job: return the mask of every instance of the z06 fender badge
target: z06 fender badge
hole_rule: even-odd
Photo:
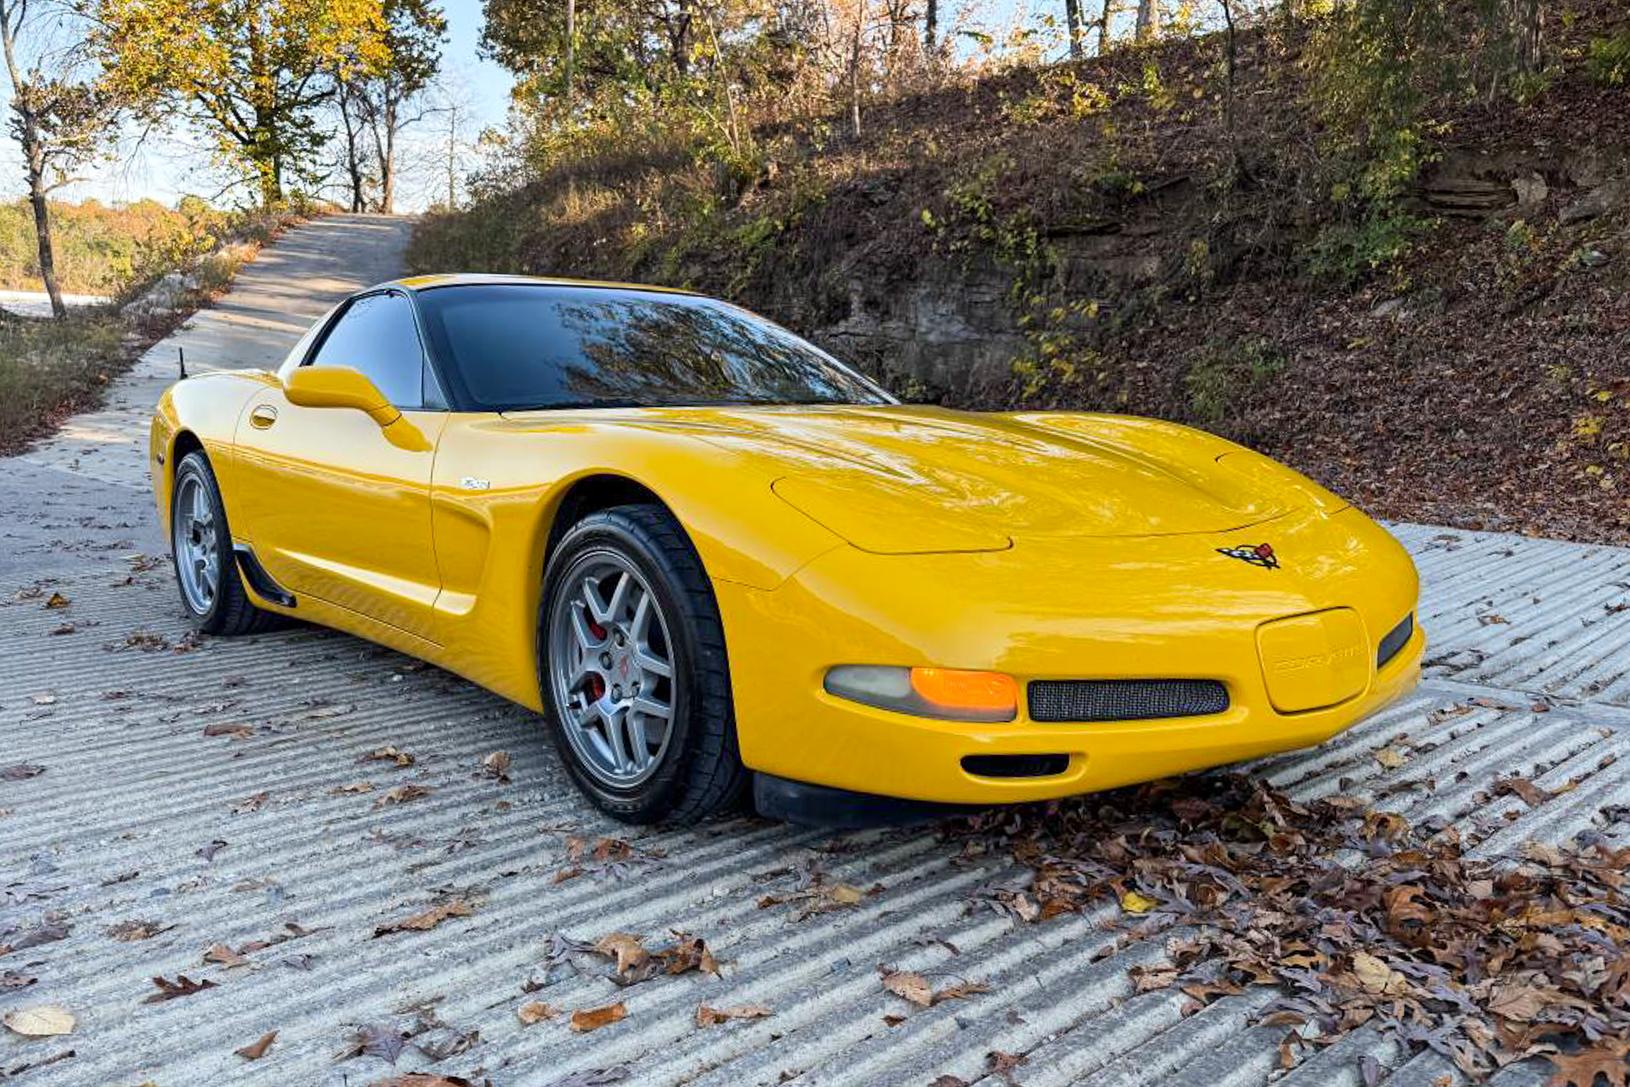
[[[1256,544],[1214,549],[1220,554],[1247,562],[1266,569],[1278,569],[1280,564],[1272,547],[1269,543]]]
[[[490,486],[490,480],[467,476],[460,478],[460,487],[467,490],[487,490]]]

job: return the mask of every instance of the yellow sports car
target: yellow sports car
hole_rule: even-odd
[[[739,308],[690,293],[641,287],[508,277],[430,276],[391,283],[353,296],[314,326],[277,371],[219,372],[178,381],[159,402],[151,432],[151,473],[186,609],[205,633],[247,633],[279,613],[339,628],[431,661],[543,714],[571,777],[600,809],[626,822],[688,821],[752,797],[765,815],[831,824],[879,821],[974,805],[1061,797],[1314,744],[1357,721],[1416,682],[1425,639],[1415,622],[1418,576],[1403,547],[1362,513],[1299,474],[1218,437],[1153,419],[1070,413],[979,414],[900,404],[875,384],[800,338]]]

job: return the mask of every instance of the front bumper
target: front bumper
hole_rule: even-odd
[[[1375,667],[1376,645],[1415,605],[1419,586],[1411,559],[1389,535],[1355,510],[1331,515],[1307,513],[1246,532],[1271,537],[1285,565],[1269,572],[1216,555],[1215,547],[1240,544],[1240,534],[1090,541],[1020,541],[1010,552],[882,557],[843,547],[820,557],[772,592],[716,582],[729,648],[742,758],[750,769],[794,782],[932,803],[985,804],[1031,801],[1100,790],[1316,744],[1353,724],[1416,684],[1426,639],[1418,628],[1382,668]],[[1037,679],[1211,679],[1227,685],[1229,708],[1204,717],[1083,723],[1031,721],[1022,698],[1017,720],[1000,724],[966,724],[910,716],[837,699],[821,689],[826,669],[845,662],[936,666],[1005,671],[1025,686]],[[1368,662],[1356,678],[1348,672],[1336,702],[1299,712],[1280,712],[1272,694],[1284,686],[1257,635],[1265,625],[1334,608],[1350,609]],[[992,777],[968,772],[964,758],[991,755],[1063,755],[1063,769],[1037,777]]]

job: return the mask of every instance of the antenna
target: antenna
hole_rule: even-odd
[[[187,378],[187,374],[185,360],[184,347],[178,346],[178,357],[179,379],[183,380]]]

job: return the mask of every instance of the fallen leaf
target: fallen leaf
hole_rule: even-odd
[[[141,1001],[145,1004],[157,1003],[195,994],[209,988],[217,987],[213,981],[206,979],[196,981],[179,973],[173,982],[160,976],[152,977],[153,984],[158,988],[159,992],[151,994]]]
[[[629,975],[647,962],[650,954],[643,946],[641,937],[630,933],[614,932],[603,937],[593,945],[593,951],[598,954],[615,959],[615,968],[618,974]]]
[[[266,1033],[254,1043],[235,1050],[237,1055],[251,1061],[260,1059],[269,1049],[277,1037],[277,1031],[274,1030]]]
[[[1626,1061],[1630,1052],[1630,1042],[1603,1039],[1594,1045],[1588,1047],[1575,1054],[1547,1053],[1546,1058],[1553,1064],[1554,1071],[1547,1083],[1547,1087],[1594,1087],[1597,1077],[1601,1076],[1609,1087],[1621,1087],[1630,1082],[1630,1064]]]
[[[1532,1022],[1539,1018],[1543,1010],[1553,999],[1553,992],[1532,985],[1513,983],[1504,983],[1495,986],[1489,998],[1488,1007],[1490,1011],[1501,1018],[1522,1022]]]
[[[255,731],[253,726],[246,724],[213,724],[205,727],[202,734],[207,737],[227,737],[234,740],[241,740],[251,737]]]
[[[372,783],[367,781],[359,781],[335,787],[331,791],[331,795],[341,795],[365,793],[372,791],[374,787]]]
[[[0,779],[7,780],[22,780],[35,777],[45,772],[46,767],[35,764],[17,764],[0,770]]]
[[[203,958],[205,962],[223,966],[229,968],[245,966],[249,965],[249,960],[242,955],[223,944],[218,943],[211,946],[204,954]]]
[[[509,783],[508,771],[511,763],[510,756],[507,751],[499,750],[491,753],[484,757],[481,764],[485,772],[500,783]]]
[[[1026,1055],[994,1050],[987,1053],[986,1057],[988,1067],[991,1073],[999,1076],[1010,1085],[1017,1085],[1014,1074],[1017,1068],[1027,1063],[1028,1059]]]
[[[386,746],[374,750],[363,757],[361,761],[388,761],[400,768],[412,767],[416,761],[414,755],[392,746]]]
[[[891,993],[921,1007],[927,1008],[933,1004],[934,996],[931,984],[919,973],[903,971],[893,971],[885,974],[882,978],[882,986]]]
[[[655,953],[655,957],[660,960],[667,974],[675,975],[695,970],[717,977],[719,973],[717,962],[702,938],[688,934],[675,932],[676,942],[673,946]]]
[[[928,1087],[969,1087],[968,1081],[956,1076],[948,1074],[942,1074],[931,1081]]]
[[[63,1007],[56,1005],[40,1005],[7,1013],[0,1021],[10,1030],[25,1037],[42,1037],[66,1035],[73,1031],[76,1023],[74,1016]]]
[[[376,928],[374,934],[375,938],[398,932],[409,931],[429,931],[451,917],[468,917],[474,912],[472,906],[463,899],[454,899],[401,920],[384,924]]]
[[[351,1047],[336,1058],[342,1061],[359,1056],[372,1056],[394,1064],[407,1044],[403,1031],[391,1024],[376,1023],[357,1026],[353,1031]]]
[[[1407,979],[1380,959],[1364,951],[1356,951],[1353,956],[1353,974],[1363,988],[1369,992],[1380,995],[1396,995],[1407,989]]]
[[[0,954],[24,949],[62,940],[70,934],[72,927],[69,923],[56,919],[49,919],[30,929],[24,930],[21,935],[5,944],[0,944]]]
[[[1391,747],[1381,747],[1372,753],[1376,761],[1385,769],[1392,770],[1400,768],[1408,762],[1408,757]]]
[[[367,1087],[477,1087],[473,1082],[463,1077],[455,1076],[447,1076],[425,1073],[410,1073],[405,1075],[393,1076],[371,1083]]]
[[[590,1032],[620,1021],[626,1017],[627,1011],[622,1001],[606,1006],[574,1011],[570,1018],[570,1030],[582,1033]]]
[[[43,605],[44,608],[54,610],[63,609],[69,606],[71,602],[70,599],[59,592],[53,592]]]
[[[245,814],[257,811],[264,805],[270,794],[264,791],[255,794],[233,805],[230,810],[232,814]]]
[[[827,893],[827,897],[834,903],[841,905],[851,905],[858,904],[864,898],[864,893],[861,889],[845,883],[839,883],[831,887]]]
[[[1120,900],[1121,909],[1130,914],[1139,915],[1148,913],[1158,905],[1158,901],[1135,891],[1128,890],[1122,894]]]
[[[543,1020],[552,1019],[558,1015],[558,1011],[550,1005],[543,1002],[533,1001],[521,1005],[517,1011],[517,1016],[524,1025],[532,1025]]]
[[[957,983],[935,992],[933,998],[933,1003],[938,1004],[946,1000],[963,999],[975,995],[990,992],[990,987],[983,982],[969,981]]]
[[[412,784],[408,784],[392,788],[375,801],[375,807],[405,803],[429,795],[432,790],[428,787]]]
[[[773,1015],[772,1009],[764,1005],[753,1004],[721,1008],[714,1008],[704,1003],[698,1005],[695,1015],[695,1023],[698,1028],[704,1028],[720,1024],[730,1020],[763,1018]]]
[[[148,939],[172,927],[155,920],[137,920],[122,921],[106,929],[106,934],[113,939],[125,942],[134,942]]]

